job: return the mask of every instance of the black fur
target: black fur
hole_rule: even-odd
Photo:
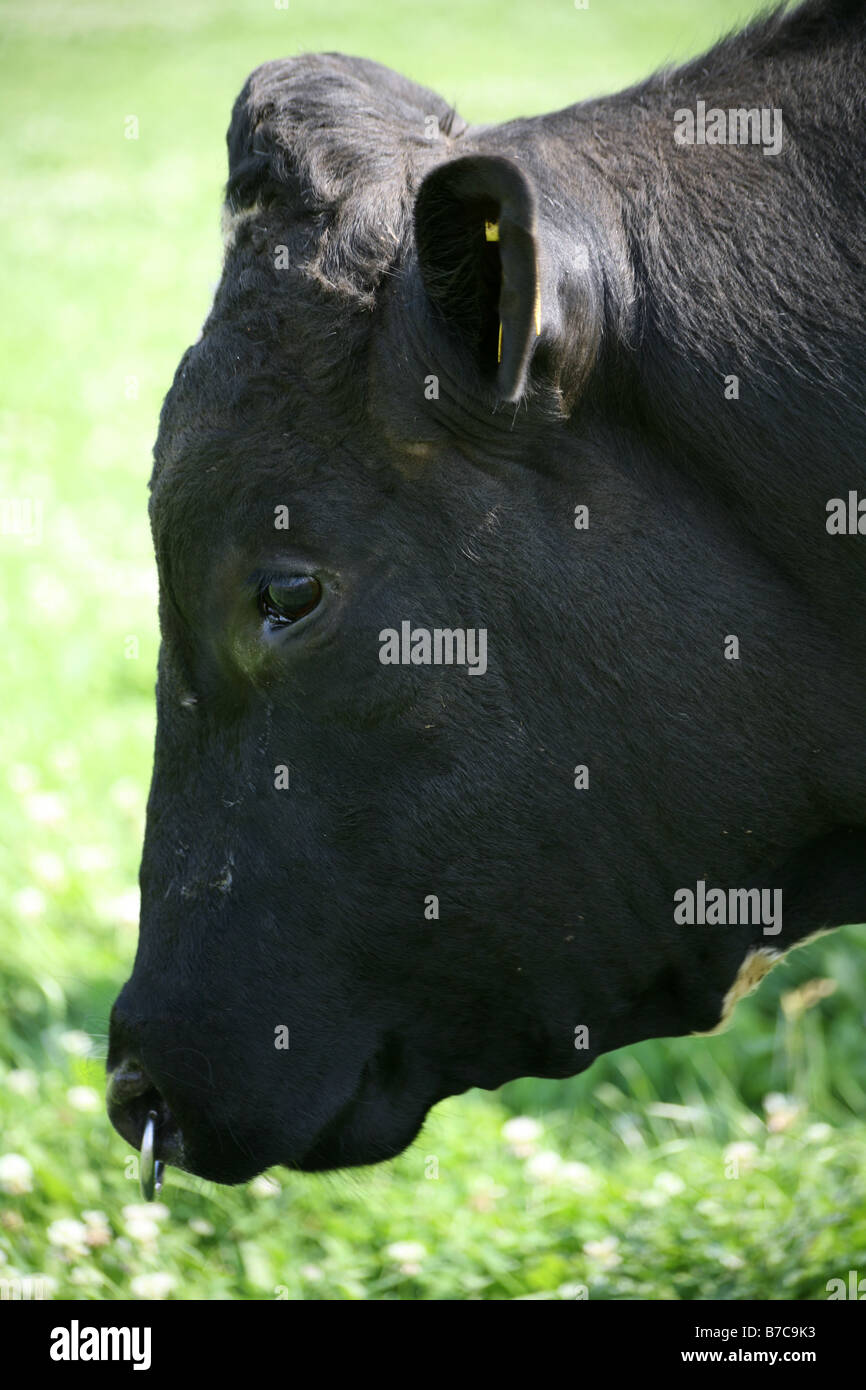
[[[311,1169],[379,1161],[407,1145],[438,1098],[526,1074],[568,1076],[605,1051],[648,1037],[710,1029],[750,948],[786,949],[814,931],[866,915],[865,537],[827,534],[826,501],[866,487],[864,295],[866,4],[812,1],[790,14],[776,12],[694,63],[621,94],[542,117],[474,130],[436,95],[368,61],[325,54],[266,64],[248,79],[229,127],[228,244],[223,278],[201,340],[185,354],[163,410],[152,488],[152,521],[162,589],[159,724],[143,861],[140,952],[112,1017],[112,1118],[134,1143],[150,1105],[159,1107],[163,1155],[209,1177],[236,1182],[275,1162]],[[674,144],[674,112],[701,99],[709,105],[781,108],[783,150]],[[488,630],[488,671],[380,664],[379,633],[402,623]],[[672,895],[697,882],[783,890],[784,927],[676,925]],[[256,595],[277,576],[315,573],[324,599],[298,626],[268,630]],[[500,217],[504,236],[489,242],[482,222]],[[726,375],[740,377],[740,400],[725,400]],[[589,529],[573,527],[575,505],[589,506]],[[290,789],[275,789],[275,768],[290,765]],[[589,766],[589,788],[574,789],[575,765]],[[723,657],[727,635],[739,637],[740,660]],[[541,334],[533,331],[535,283],[541,292]],[[290,507],[289,531],[273,527],[280,505]],[[280,1025],[291,1030],[288,1051],[273,1046]],[[425,918],[425,898],[436,894],[439,920]],[[578,1026],[589,1026],[589,1048],[574,1048]]]

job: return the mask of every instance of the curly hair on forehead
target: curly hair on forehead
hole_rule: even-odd
[[[466,129],[464,121],[438,95],[372,61],[335,54],[316,54],[265,63],[252,73],[235,103],[228,133],[229,175],[226,191],[226,231],[230,241],[245,222],[263,211],[278,210],[290,235],[294,263],[329,292],[363,309],[372,307],[378,285],[399,260],[409,234],[415,192],[423,174]]]

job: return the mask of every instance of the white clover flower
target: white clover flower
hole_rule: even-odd
[[[31,886],[20,890],[13,895],[12,901],[13,911],[18,916],[30,920],[40,917],[44,914],[47,904],[47,900],[44,893],[39,888]]]
[[[719,1259],[719,1263],[726,1269],[735,1271],[743,1268],[745,1262],[742,1257],[733,1252],[724,1252]]]
[[[402,1241],[390,1244],[386,1249],[387,1256],[396,1261],[402,1261],[406,1260],[417,1261],[423,1259],[428,1253],[426,1247],[418,1241]]]
[[[0,1156],[0,1191],[10,1195],[21,1195],[33,1191],[33,1170],[31,1165],[25,1157],[13,1152]]]
[[[655,1188],[667,1195],[674,1196],[681,1194],[686,1189],[686,1184],[680,1176],[674,1173],[666,1172],[661,1172],[655,1177],[654,1184]]]
[[[141,1245],[154,1245],[160,1234],[159,1222],[170,1215],[169,1209],[162,1203],[154,1202],[143,1204],[130,1204],[123,1207],[122,1212],[126,1235],[133,1241]]]
[[[136,1276],[132,1279],[130,1288],[135,1297],[147,1300],[159,1300],[164,1299],[173,1291],[177,1284],[175,1276],[167,1272],[153,1272]]]
[[[565,1300],[588,1300],[588,1290],[585,1284],[575,1282],[571,1282],[562,1285],[556,1290],[558,1298]]]
[[[813,1142],[822,1143],[831,1138],[833,1131],[832,1126],[823,1122],[820,1122],[809,1125],[804,1134],[804,1139],[809,1142]]]
[[[65,819],[66,815],[66,809],[60,797],[52,793],[42,792],[30,795],[25,802],[25,807],[29,818],[38,824],[47,825],[55,824]]]
[[[106,922],[134,926],[138,924],[140,915],[140,893],[138,889],[130,889],[129,891],[113,898],[100,900],[97,905],[97,910],[102,920]]]
[[[77,847],[72,850],[70,858],[75,868],[84,873],[90,873],[105,870],[111,867],[114,862],[114,856],[108,847],[101,845],[87,845]]]
[[[281,1190],[280,1184],[273,1178],[264,1174],[260,1174],[250,1182],[248,1189],[252,1195],[258,1198],[267,1198],[277,1196]]]
[[[386,1256],[397,1264],[402,1274],[407,1277],[413,1277],[420,1274],[422,1262],[428,1253],[425,1246],[419,1242],[409,1241],[391,1243],[386,1249]]]
[[[599,1179],[589,1166],[579,1161],[571,1161],[563,1164],[559,1174],[559,1180],[570,1187],[578,1193],[587,1194],[594,1192],[599,1184]]]
[[[91,1044],[91,1038],[87,1033],[81,1030],[69,1030],[60,1034],[58,1040],[60,1047],[70,1055],[85,1056],[90,1052]]]
[[[508,1188],[498,1183],[490,1175],[482,1174],[474,1177],[471,1184],[472,1190],[468,1200],[471,1207],[480,1212],[484,1212],[492,1210],[497,1200],[508,1195]]]
[[[509,1120],[502,1126],[502,1134],[505,1140],[516,1156],[524,1158],[529,1157],[534,1151],[542,1132],[542,1127],[539,1122],[530,1117],[520,1116]]]
[[[418,1240],[395,1240],[392,1245],[388,1245],[385,1252],[389,1259],[394,1259],[399,1265],[406,1261],[410,1261],[416,1264],[427,1255],[427,1248]]]
[[[5,1084],[8,1090],[14,1094],[28,1097],[35,1095],[38,1088],[38,1079],[36,1074],[32,1069],[22,1068],[9,1071],[5,1078]]]
[[[61,1218],[51,1223],[47,1229],[47,1238],[50,1244],[62,1250],[64,1254],[71,1256],[84,1256],[89,1252],[86,1241],[87,1235],[87,1226],[82,1222],[72,1218]]]
[[[56,749],[51,760],[56,770],[62,773],[69,772],[76,772],[80,766],[80,756],[76,748],[69,746],[65,746]]]
[[[619,1240],[614,1236],[609,1236],[599,1240],[586,1242],[582,1247],[585,1254],[605,1268],[612,1268],[621,1263],[621,1256],[618,1252]]]
[[[55,886],[61,884],[65,878],[65,868],[62,858],[53,852],[43,851],[33,855],[31,863],[34,875],[43,882]]]
[[[638,1200],[642,1206],[648,1209],[657,1209],[662,1207],[667,1203],[668,1199],[667,1194],[655,1188],[652,1188],[641,1192],[638,1196]]]
[[[128,1236],[131,1240],[141,1245],[153,1245],[159,1237],[160,1229],[157,1222],[144,1218],[130,1218],[125,1221],[125,1229]]]
[[[735,1141],[726,1146],[723,1155],[726,1164],[734,1163],[738,1170],[742,1168],[747,1171],[752,1168],[759,1154],[758,1147],[749,1140]]]
[[[110,1244],[113,1238],[113,1234],[106,1215],[99,1211],[84,1211],[81,1215],[87,1229],[87,1242],[90,1247],[94,1248]]]
[[[147,1203],[136,1203],[125,1205],[122,1209],[123,1220],[136,1220],[141,1219],[159,1221],[167,1219],[171,1214],[170,1209],[162,1202],[155,1201]]]
[[[792,1103],[791,1098],[782,1093],[776,1092],[771,1092],[763,1097],[763,1108],[767,1114],[771,1114],[780,1109],[784,1109]]]
[[[123,811],[137,811],[141,804],[141,791],[138,784],[131,779],[121,779],[113,784],[109,792],[110,799],[117,808]]]
[[[779,1093],[774,1092],[766,1095],[763,1101],[763,1106],[767,1116],[767,1129],[772,1133],[780,1133],[789,1128],[794,1122],[801,1110],[801,1104],[793,1098]]]
[[[562,1166],[562,1160],[559,1154],[552,1151],[544,1151],[532,1155],[527,1161],[525,1170],[529,1180],[537,1182],[551,1182],[558,1176]]]
[[[102,1098],[94,1088],[87,1086],[74,1086],[67,1091],[67,1100],[74,1110],[87,1113],[92,1113],[102,1110]]]
[[[10,788],[17,794],[22,795],[33,790],[37,784],[37,776],[34,768],[24,764],[16,764],[9,768],[8,780]]]

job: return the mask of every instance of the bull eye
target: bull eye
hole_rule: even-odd
[[[269,582],[260,592],[259,603],[261,612],[272,627],[280,627],[289,625],[304,617],[316,607],[323,595],[319,581],[312,575],[296,575]]]

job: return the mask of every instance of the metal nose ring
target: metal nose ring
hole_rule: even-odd
[[[146,1201],[151,1201],[160,1192],[163,1183],[164,1163],[155,1158],[156,1129],[158,1116],[156,1111],[150,1110],[147,1116],[142,1138],[140,1156],[140,1187],[142,1198]]]

